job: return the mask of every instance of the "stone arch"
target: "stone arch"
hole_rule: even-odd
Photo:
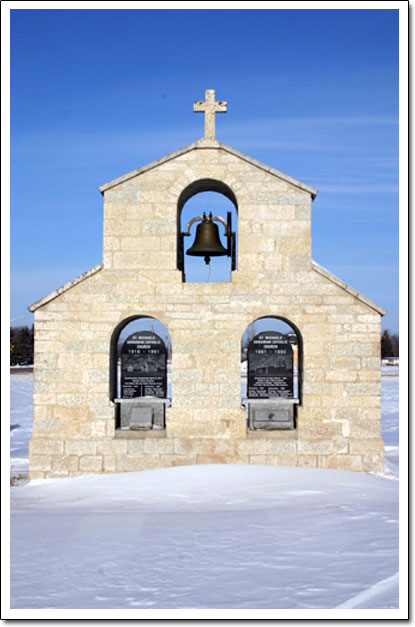
[[[205,192],[213,192],[224,195],[234,205],[236,214],[238,214],[238,201],[234,191],[228,184],[221,180],[212,178],[202,178],[193,181],[185,186],[180,193],[177,202],[177,268],[182,271],[182,277],[185,281],[184,268],[184,254],[181,236],[182,229],[185,226],[181,224],[183,207],[191,198],[198,194]],[[235,230],[235,225],[232,225],[232,230]]]
[[[172,353],[172,344],[170,334],[165,324],[156,317],[144,314],[131,315],[122,320],[114,329],[111,336],[110,345],[110,365],[109,388],[109,394],[111,402],[115,402],[123,396],[120,392],[121,386],[120,375],[121,377],[120,366],[121,352],[123,344],[129,333],[147,333],[157,337],[164,343],[166,355],[165,359],[166,373],[165,390],[166,394],[171,400],[171,373],[170,368]],[[120,413],[117,406],[115,421],[116,428],[120,427]],[[153,396],[160,396],[156,392]],[[145,330],[148,325],[149,331]],[[163,392],[163,397],[167,397]]]
[[[296,379],[294,388],[295,392],[295,398],[300,406],[303,404],[303,361],[304,357],[302,333],[296,324],[290,319],[283,315],[269,314],[257,318],[250,323],[246,328],[243,334],[241,342],[241,374],[242,378],[248,374],[244,372],[247,363],[246,354],[249,339],[252,339],[257,334],[264,331],[277,329],[279,321],[289,327],[295,335],[295,342],[292,343],[296,346],[296,371],[295,373]],[[243,397],[244,388],[242,379],[241,391],[241,396]]]

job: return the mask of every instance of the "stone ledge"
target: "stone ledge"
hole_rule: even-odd
[[[246,439],[267,439],[292,440],[298,440],[298,431],[295,429],[281,429],[277,430],[248,430],[246,433]]]
[[[114,431],[114,439],[124,439],[128,440],[130,439],[165,438],[167,437],[167,433],[165,429],[153,430],[155,429],[143,430],[135,430],[119,429]]]

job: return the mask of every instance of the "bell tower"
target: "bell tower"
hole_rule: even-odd
[[[178,465],[228,463],[304,466],[374,472],[383,468],[383,443],[380,430],[380,318],[386,311],[311,260],[311,206],[317,190],[215,139],[215,115],[226,112],[227,103],[215,100],[215,90],[206,90],[205,101],[194,103],[194,112],[204,112],[205,132],[201,139],[100,186],[104,199],[103,262],[30,306],[35,315],[35,401],[30,457],[30,478],[132,471]],[[202,270],[224,261],[232,267],[231,281],[186,281],[185,273],[193,261]],[[223,206],[198,202],[204,193],[218,194]]]

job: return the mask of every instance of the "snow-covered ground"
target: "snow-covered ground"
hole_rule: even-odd
[[[325,609],[398,608],[398,376],[382,377],[382,419],[387,458],[387,474],[377,476],[331,470],[239,465],[193,466],[123,474],[34,481],[11,489],[11,608],[39,608],[155,610],[164,609],[283,609],[302,610]],[[24,470],[31,419],[31,375],[12,375],[12,409],[11,430],[12,468]]]
[[[33,385],[33,374],[12,374],[10,378],[10,440],[11,474],[16,477],[23,475],[27,475],[28,467],[28,445],[32,430]]]

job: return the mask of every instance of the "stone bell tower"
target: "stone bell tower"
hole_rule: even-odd
[[[104,201],[103,260],[97,266],[28,307],[35,315],[35,378],[33,434],[30,446],[30,478],[130,471],[185,464],[254,463],[337,468],[372,472],[383,468],[383,444],[380,433],[380,318],[386,311],[311,260],[311,206],[317,190],[215,140],[215,114],[226,112],[226,102],[215,102],[215,90],[206,90],[205,102],[195,102],[194,110],[205,114],[205,136],[187,146],[100,186]],[[222,236],[220,254],[231,257],[231,279],[218,283],[186,283],[186,238],[194,224],[182,225],[182,209],[193,196],[205,191],[216,192],[232,202],[238,219],[232,224],[228,216],[194,216],[204,234],[214,226]],[[201,264],[212,254],[210,234],[207,251],[194,243]]]

